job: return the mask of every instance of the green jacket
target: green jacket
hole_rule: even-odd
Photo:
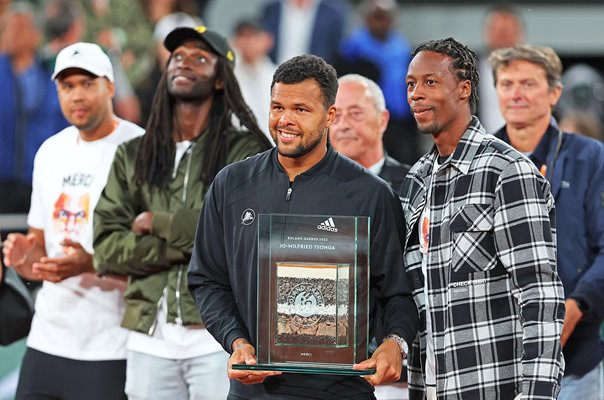
[[[141,139],[137,138],[118,146],[106,186],[95,209],[94,220],[94,266],[101,275],[109,274],[128,275],[128,286],[125,294],[126,308],[122,324],[125,328],[149,334],[153,333],[162,294],[166,289],[168,306],[168,322],[186,325],[202,325],[202,319],[187,288],[187,269],[194,243],[196,227],[204,197],[207,189],[201,181],[201,171],[206,135],[202,135],[195,140],[180,162],[176,174],[165,189],[151,188],[146,184],[137,185],[134,174],[136,156]],[[229,131],[227,163],[233,163],[264,150],[263,144],[248,132]],[[147,235],[137,235],[131,231],[131,225],[136,216],[145,211],[152,211],[154,216],[151,233]]]

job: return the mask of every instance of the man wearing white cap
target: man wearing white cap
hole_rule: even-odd
[[[10,233],[3,247],[4,261],[26,278],[45,281],[36,299],[36,309],[19,378],[17,398],[48,398],[70,400],[118,399],[125,398],[124,389],[126,365],[126,331],[119,326],[123,311],[123,293],[126,282],[110,277],[98,277],[92,265],[92,224],[93,210],[106,183],[114,152],[119,144],[144,133],[140,127],[116,117],[113,112],[114,78],[109,58],[95,43],[76,43],[59,52],[52,78],[56,83],[59,100],[63,114],[72,125],[46,140],[37,152],[34,164],[32,202],[28,217],[29,231],[27,235]]]

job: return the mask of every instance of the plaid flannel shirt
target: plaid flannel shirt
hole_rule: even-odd
[[[421,323],[420,332],[412,347],[409,363],[410,399],[423,399],[426,340],[426,316],[425,301],[429,302],[436,363],[436,386],[438,399],[512,400],[520,392],[523,399],[556,399],[564,367],[560,338],[564,315],[564,298],[562,285],[556,271],[554,202],[548,183],[529,160],[508,145],[491,135],[486,135],[477,118],[473,117],[472,121],[450,158],[432,174],[438,152],[435,147],[412,167],[401,189],[401,198],[407,225],[405,248],[405,263],[414,287],[414,298],[420,312]],[[425,206],[428,187],[432,184],[430,203],[429,246],[427,257],[428,291],[424,296],[424,278],[418,232],[418,220]]]

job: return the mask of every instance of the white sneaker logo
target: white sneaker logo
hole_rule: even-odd
[[[326,220],[317,226],[318,229],[323,230],[334,232],[338,232],[338,230],[334,223],[333,219],[330,216],[330,218]]]

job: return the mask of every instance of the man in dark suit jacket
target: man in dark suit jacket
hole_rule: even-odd
[[[347,8],[346,3],[340,0],[274,0],[267,3],[262,10],[262,22],[265,29],[272,34],[275,39],[275,44],[269,55],[273,62],[279,64],[294,56],[304,54],[311,54],[319,56],[328,62],[332,62],[343,37]],[[307,32],[300,31],[305,27],[311,31]],[[309,24],[305,23],[306,18],[310,19]],[[298,54],[285,54],[289,51]],[[296,24],[301,25],[299,30]]]
[[[389,183],[397,192],[409,169],[408,165],[400,163],[385,153],[382,140],[383,135],[388,125],[389,113],[385,106],[384,96],[378,85],[369,79],[357,74],[349,74],[339,78],[339,86],[336,98],[336,119],[330,130],[329,139],[335,150],[355,161],[376,174]]]

